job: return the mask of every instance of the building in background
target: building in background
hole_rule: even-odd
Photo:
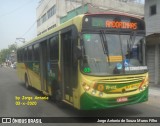
[[[55,27],[61,23],[62,23],[72,18],[77,15],[84,13],[85,13],[112,12],[130,14],[137,16],[141,18],[144,17],[144,5],[138,2],[136,1],[138,0],[42,0],[39,2],[39,6],[37,8],[37,35],[39,35]]]
[[[146,27],[146,31],[147,39],[146,37],[147,49],[147,60],[149,71],[150,78],[150,82],[154,84],[160,84],[160,0],[145,0],[145,17]]]

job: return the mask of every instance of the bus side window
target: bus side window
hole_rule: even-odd
[[[24,60],[24,49],[20,49],[20,53],[19,51],[20,55],[20,62],[23,62]]]
[[[24,49],[22,49],[21,52],[21,61],[24,62]]]
[[[32,61],[32,46],[29,46],[28,49],[28,61]]]
[[[24,50],[24,61],[28,61],[27,48],[27,46]]]
[[[49,40],[49,60],[48,64],[49,62],[48,66],[49,64],[48,69],[48,73],[50,74],[48,74],[50,78],[50,81],[52,81],[51,83],[53,84],[53,83],[57,83],[58,77],[58,68],[59,70],[58,66],[59,52],[59,40],[58,36],[59,35],[55,36],[50,39]],[[53,81],[54,80],[54,82]]]
[[[36,61],[40,61],[39,46],[39,44],[35,44],[33,47],[33,51],[34,49],[33,53],[33,57],[34,59],[32,60]]]
[[[50,39],[49,43],[50,47],[50,60],[58,60],[59,54],[59,43],[58,36],[54,36],[54,37]]]

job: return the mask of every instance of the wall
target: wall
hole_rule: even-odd
[[[155,33],[160,33],[160,0],[145,0],[145,15],[146,29],[147,35],[149,35]],[[150,16],[150,6],[151,6],[153,5],[157,5],[157,13],[156,15]]]
[[[144,8],[143,4],[134,3],[128,2],[122,2],[115,0],[52,0],[42,0],[38,7],[37,8],[37,20],[45,14],[52,6],[56,4],[56,13],[53,17],[49,19],[41,25],[37,27],[37,34],[38,34],[44,31],[50,27],[54,25],[56,25],[56,26],[60,24],[60,18],[67,17],[66,19],[69,19],[67,15],[68,14],[72,15],[76,15],[74,11],[72,11],[72,14],[71,13],[70,11],[73,10],[74,10],[82,5],[84,6],[87,3],[91,3],[94,7],[98,7],[100,11],[101,10],[106,10],[114,11],[112,10],[119,12],[121,11],[122,12],[128,13],[142,17],[144,16]],[[48,3],[50,1],[49,5]],[[73,1],[75,2],[70,2]],[[96,10],[95,8],[94,10]]]
[[[148,64],[150,79],[151,81],[152,79],[153,84],[160,84],[160,52],[160,0],[145,0],[145,15],[146,29],[146,35],[147,51],[147,55],[150,55],[150,57],[147,57],[147,60],[149,61],[153,61],[154,63],[155,64],[151,64],[150,62],[147,62]],[[156,13],[155,15],[151,15],[150,12],[150,8],[152,5],[156,5]],[[152,47],[152,52],[151,50]]]

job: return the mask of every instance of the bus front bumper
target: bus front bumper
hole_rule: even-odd
[[[148,88],[145,89],[145,90],[135,95],[129,96],[127,98],[128,100],[124,102],[117,102],[117,98],[104,98],[96,97],[91,95],[86,92],[83,94],[82,95],[80,99],[80,109],[83,110],[88,110],[103,109],[118,107],[123,106],[139,103],[144,102],[148,100]]]

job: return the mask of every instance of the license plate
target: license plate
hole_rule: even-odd
[[[128,101],[128,98],[126,97],[119,97],[121,98],[117,98],[117,102],[124,102]]]

